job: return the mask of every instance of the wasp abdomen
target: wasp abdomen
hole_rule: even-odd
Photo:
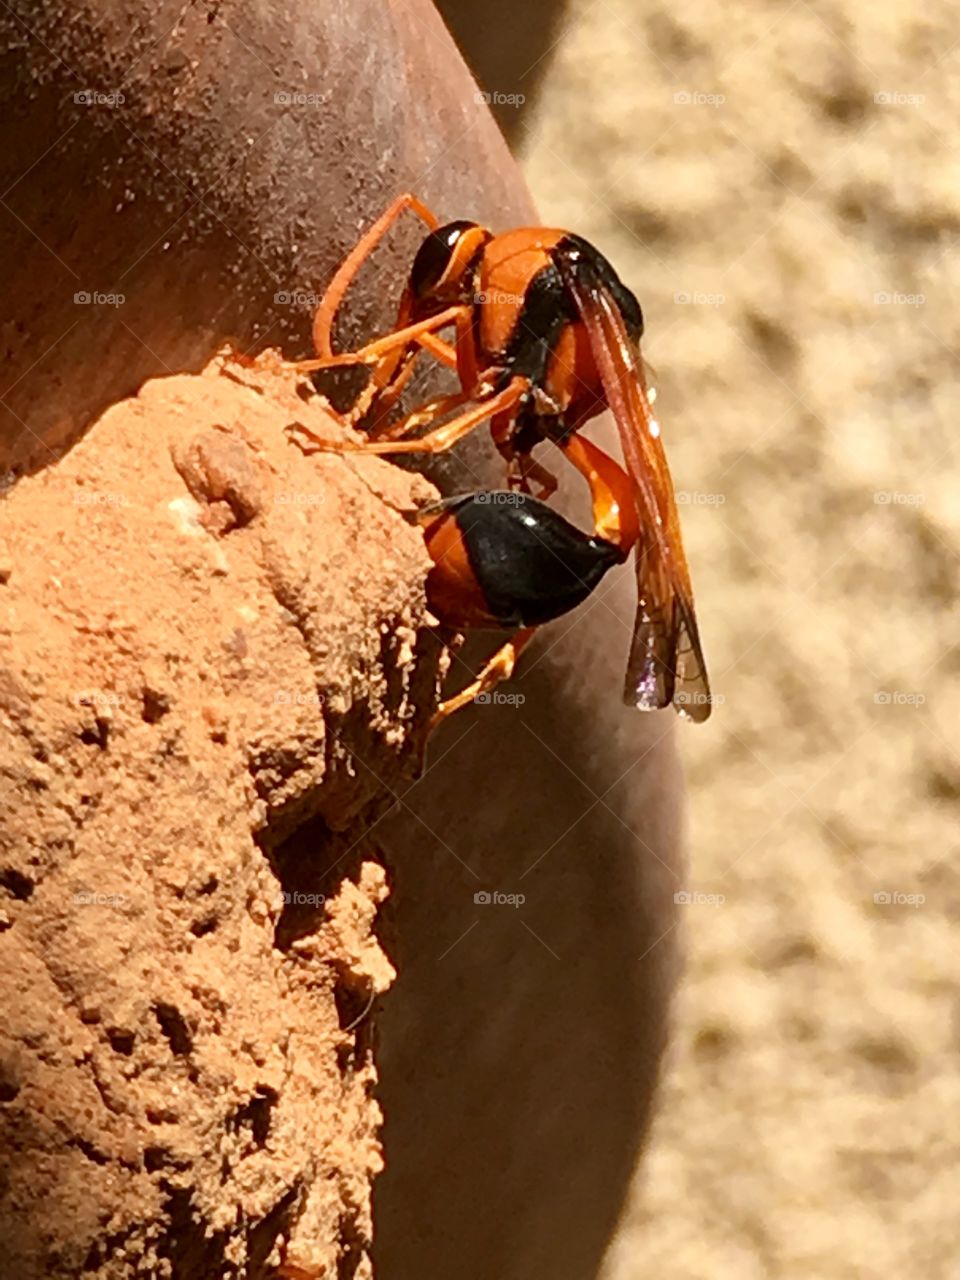
[[[541,625],[571,610],[588,597],[610,567],[623,561],[623,551],[608,541],[585,534],[543,502],[531,496],[510,491],[485,491],[456,496],[425,509],[418,515],[434,565],[426,581],[429,606],[442,621],[455,627],[490,626],[510,628]]]

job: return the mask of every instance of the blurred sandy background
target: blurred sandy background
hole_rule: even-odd
[[[559,14],[533,68],[509,27],[547,21],[536,5],[516,16],[504,5],[478,68],[491,95],[525,95],[524,104],[493,99],[521,157],[545,221],[578,230],[604,250],[639,295],[648,321],[647,357],[658,370],[659,408],[681,498],[703,637],[719,704],[708,727],[680,726],[691,805],[688,964],[655,1133],[603,1280],[892,1277],[958,1278],[958,975],[958,680],[956,583],[960,514],[956,465],[958,281],[960,28],[952,5],[821,3],[579,2]]]

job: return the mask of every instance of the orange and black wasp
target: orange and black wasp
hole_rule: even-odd
[[[625,681],[624,700],[646,711],[672,706],[697,722],[710,714],[711,699],[670,473],[638,350],[644,323],[639,303],[598,250],[573,233],[542,228],[521,228],[497,235],[471,221],[444,224],[412,194],[404,194],[371,226],[338,269],[314,317],[313,336],[318,358],[297,364],[304,371],[358,364],[371,366],[370,380],[345,421],[352,425],[363,418],[370,431],[366,441],[326,440],[302,431],[304,448],[386,454],[444,452],[488,419],[495,444],[506,461],[514,502],[497,493],[458,495],[419,513],[435,568],[427,582],[429,603],[441,621],[459,629],[479,625],[518,629],[470,687],[442,708],[451,711],[511,672],[517,655],[539,624],[584,600],[609,567],[635,552],[638,604]],[[354,352],[334,354],[331,343],[333,320],[355,273],[398,217],[409,208],[429,227],[414,258],[393,331]],[[548,440],[582,473],[590,487],[595,531],[588,537],[543,503],[557,485],[554,476],[532,457],[534,447]],[[431,401],[394,421],[391,415],[423,352],[456,370],[461,390]],[[617,424],[625,467],[582,435],[584,424],[607,408]],[[440,335],[452,328],[452,342]]]

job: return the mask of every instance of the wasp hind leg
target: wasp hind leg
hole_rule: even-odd
[[[480,699],[502,681],[512,676],[517,659],[536,633],[537,627],[520,628],[487,662],[473,682],[451,698],[440,703],[429,724],[430,732],[456,711],[469,704]]]
[[[596,536],[619,547],[625,557],[640,537],[639,519],[637,515],[634,483],[620,465],[601,449],[578,432],[574,432],[557,445],[566,457],[586,479],[590,488],[594,523]]]

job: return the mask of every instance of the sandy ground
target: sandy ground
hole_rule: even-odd
[[[891,1277],[957,1278],[956,1139],[958,956],[956,589],[960,512],[955,469],[957,260],[949,252],[960,222],[960,188],[953,128],[960,96],[958,31],[947,4],[863,6],[840,0],[746,5],[692,0],[671,4],[581,0],[561,25],[539,95],[523,117],[523,158],[545,221],[576,228],[606,251],[642,299],[659,387],[717,705],[710,725],[682,732],[691,799],[691,876],[685,926],[689,962],[655,1136],[607,1263],[606,1280]]]

